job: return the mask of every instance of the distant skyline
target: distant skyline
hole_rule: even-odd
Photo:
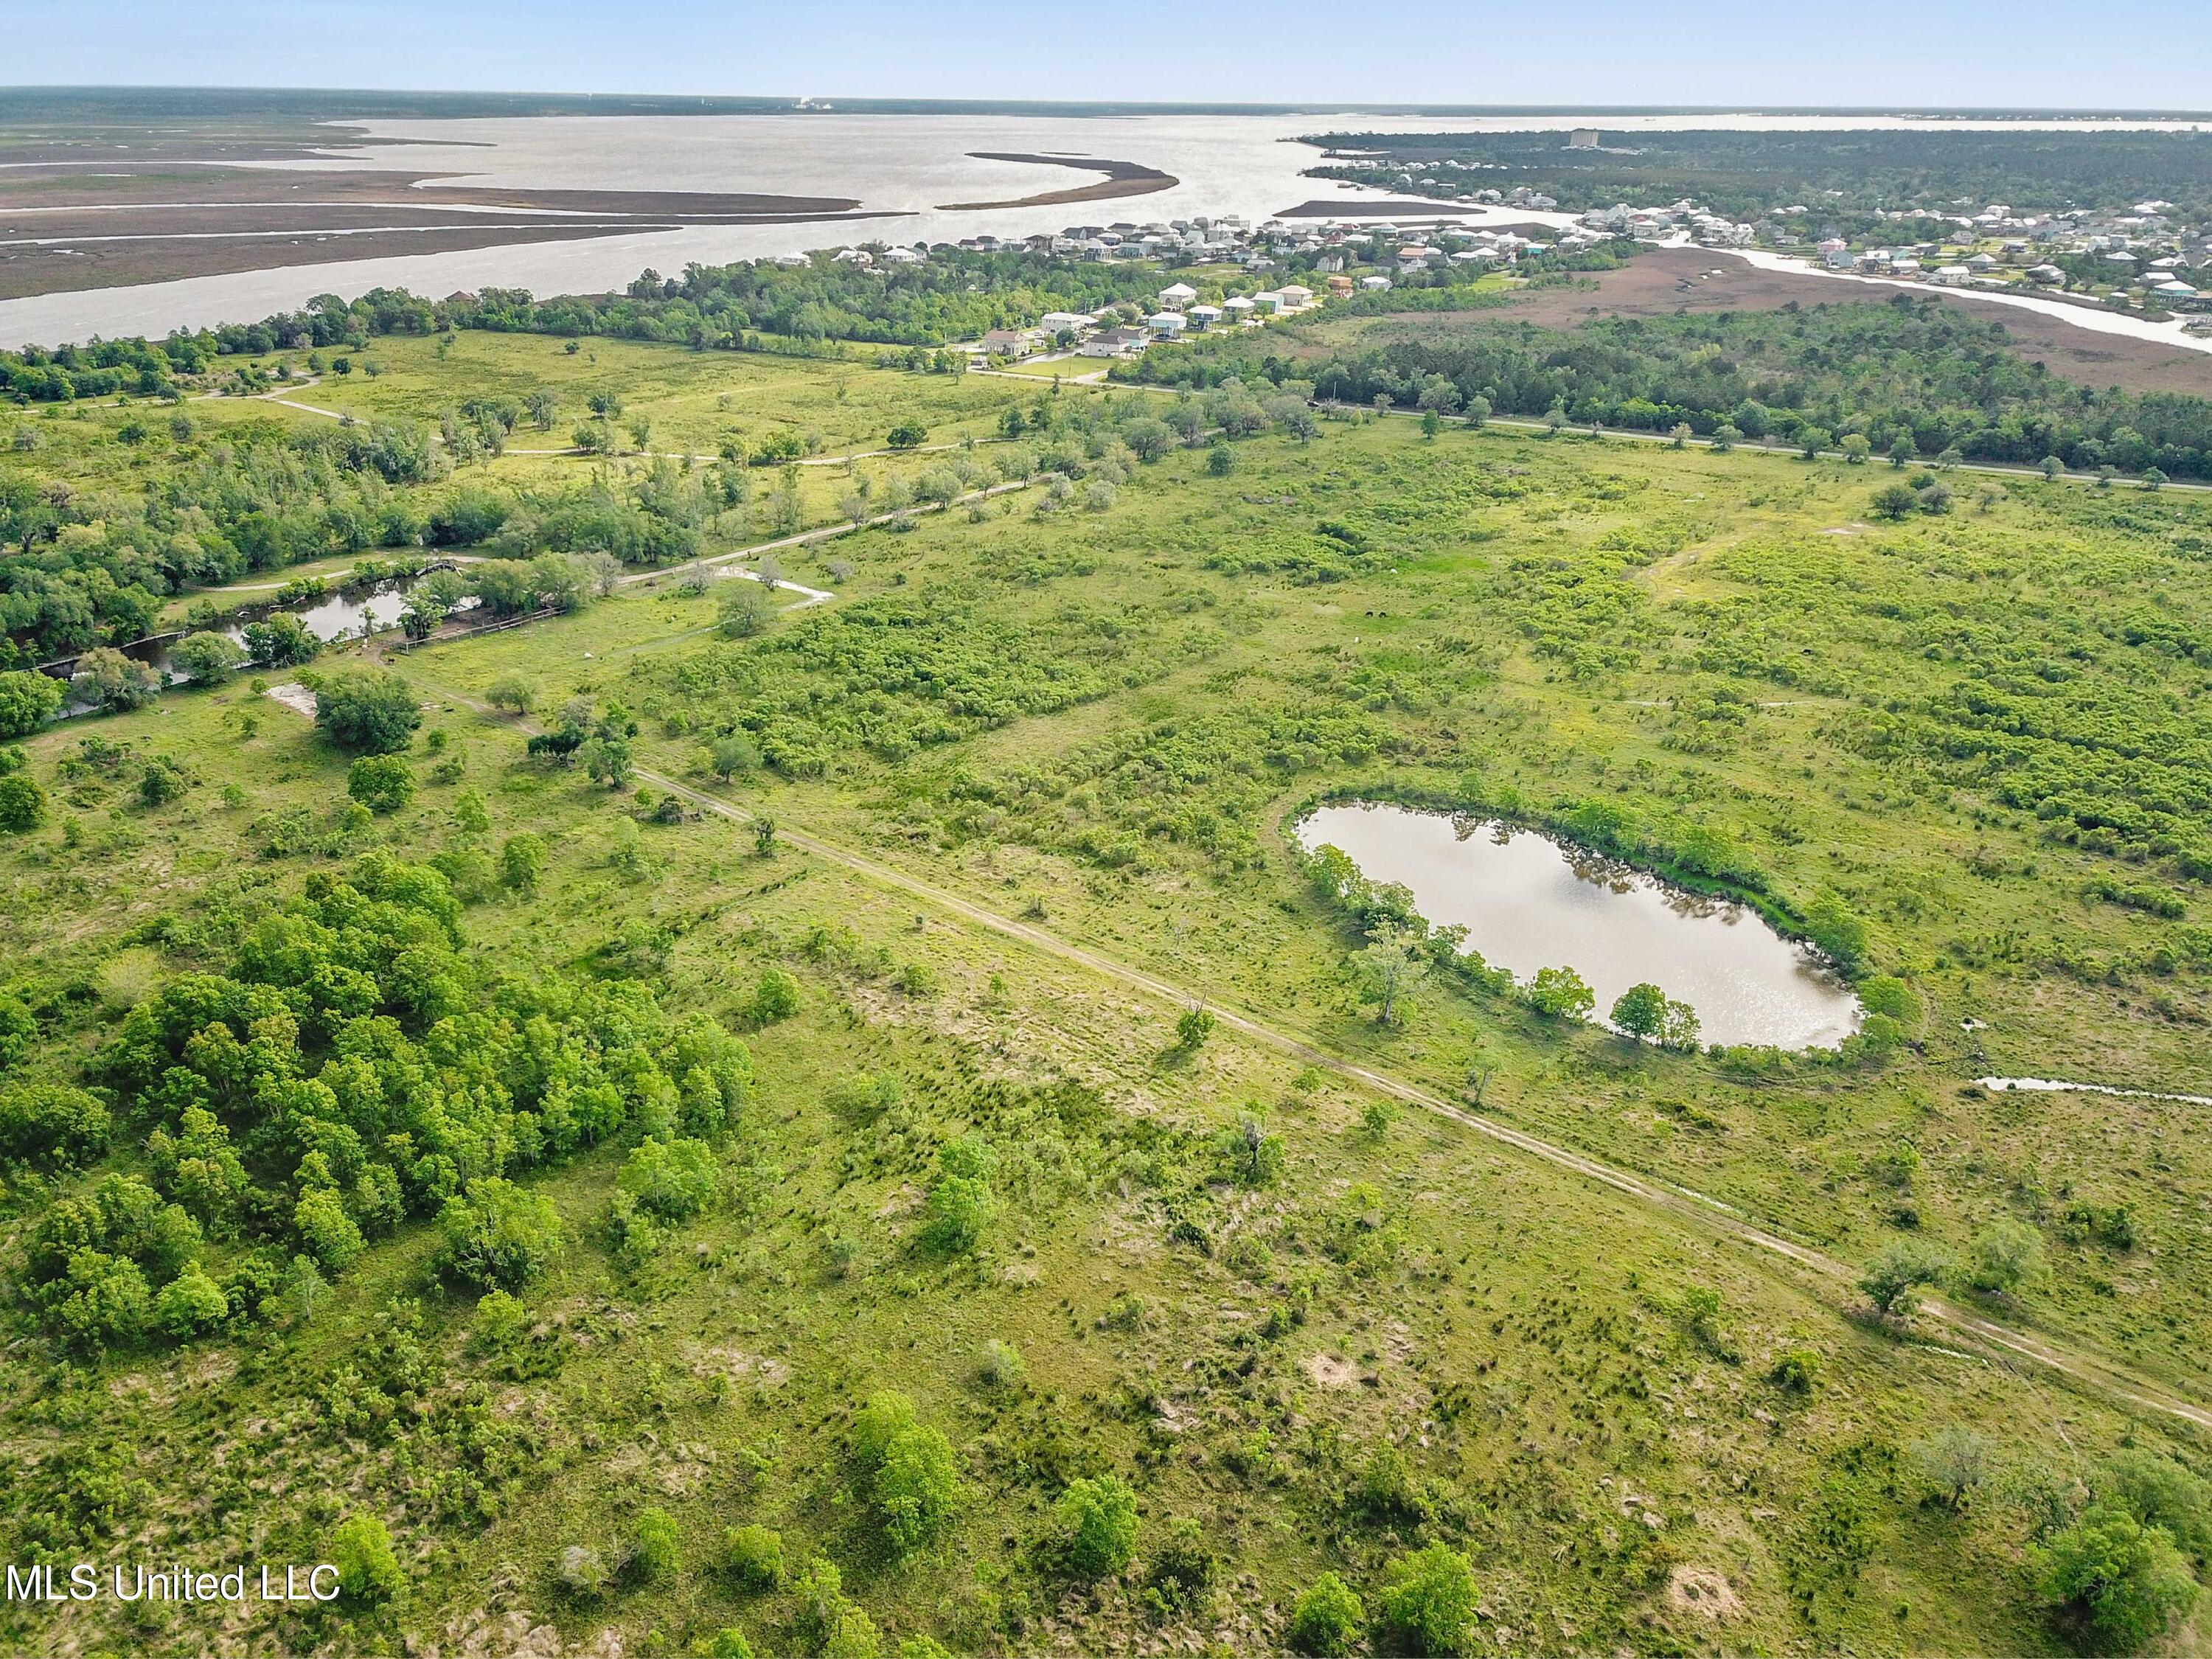
[[[1563,7],[1480,0],[1134,0],[1108,10],[1006,0],[814,0],[804,4],[635,0],[617,8],[556,0],[11,0],[0,78],[5,84],[216,86],[1206,103],[1680,106],[2199,110],[2212,105],[2212,33],[2069,0],[1934,0],[1917,8],[1784,9],[1743,0],[1676,8],[1602,0]]]

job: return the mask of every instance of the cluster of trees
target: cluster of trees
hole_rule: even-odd
[[[149,631],[166,597],[191,585],[212,585],[310,559],[439,540],[439,516],[404,487],[435,476],[433,453],[420,431],[391,424],[289,433],[270,422],[228,428],[219,441],[202,442],[193,432],[173,442],[147,467],[143,493],[134,496],[55,488],[32,469],[0,462],[0,669],[143,637]]]
[[[200,373],[211,353],[199,339],[177,336],[159,345],[137,337],[49,349],[33,347],[0,353],[0,399],[23,402],[62,402],[120,394],[159,395],[173,392],[174,377]]]
[[[757,260],[719,267],[689,265],[679,278],[646,270],[620,296],[560,298],[538,301],[520,290],[487,290],[472,302],[454,302],[438,309],[448,325],[502,331],[650,339],[714,349],[743,349],[749,335],[765,334],[799,342],[847,341],[927,346],[975,337],[993,327],[1027,325],[1050,310],[1094,311],[1122,301],[1149,301],[1161,281],[1156,267],[1121,263],[1091,263],[1012,252],[988,254],[939,249],[924,262],[871,269],[817,255],[803,268]]]
[[[2190,216],[2212,209],[2200,143],[2195,133],[1889,130],[1766,131],[1645,131],[1595,150],[1569,150],[1557,133],[1329,134],[1316,141],[1360,157],[1318,172],[1385,188],[1427,190],[1451,195],[1482,188],[1528,187],[1551,195],[1567,209],[1668,205],[1687,196],[1714,212],[1746,218],[1795,204],[1816,204],[1813,216],[1795,222],[1820,234],[1879,224],[1891,239],[1915,235],[1914,225],[1874,219],[1879,210],[1925,209],[1931,225],[1996,201],[2036,210],[2069,207],[2123,210],[2148,198],[2171,200]],[[1470,164],[1467,167],[1407,174],[1403,164],[1448,160]]]
[[[94,1163],[125,1123],[148,1151],[142,1171],[110,1173],[56,1200],[29,1227],[25,1290],[50,1331],[90,1350],[277,1316],[304,1285],[344,1270],[371,1240],[415,1215],[438,1218],[441,1273],[474,1288],[515,1287],[541,1271],[562,1240],[551,1207],[513,1179],[609,1139],[631,1135],[662,1152],[634,1155],[623,1186],[656,1215],[680,1211],[681,1179],[658,1164],[696,1165],[697,1147],[735,1127],[750,1091],[750,1061],[742,1042],[703,1018],[671,1018],[636,982],[489,978],[463,957],[459,904],[443,874],[374,854],[343,877],[312,876],[302,896],[251,928],[225,973],[180,976],[134,1008],[92,1065],[98,1091],[51,1081],[9,1083],[0,1095],[0,1150],[58,1173]]]
[[[778,343],[842,341],[930,346],[975,337],[993,327],[1027,325],[1050,310],[1095,311],[1121,301],[1150,302],[1161,279],[1151,263],[1081,261],[1017,252],[987,254],[941,250],[922,263],[866,268],[818,255],[803,268],[757,260],[719,267],[690,264],[679,278],[644,270],[622,295],[535,299],[524,289],[487,289],[477,295],[434,301],[399,289],[375,289],[350,301],[331,294],[314,297],[305,307],[251,323],[173,333],[158,343],[138,339],[0,353],[0,397],[42,401],[168,390],[177,377],[204,373],[218,356],[362,348],[380,336],[427,336],[453,329],[620,337],[680,343],[702,349],[775,349]]]
[[[1730,442],[1772,439],[1797,446],[1816,434],[1826,449],[1862,441],[1868,453],[2037,465],[2051,457],[2069,468],[2212,478],[2212,400],[2176,393],[2132,394],[2073,385],[2019,356],[2002,327],[1934,299],[1900,294],[1893,300],[1660,318],[1602,318],[1567,331],[1480,315],[1436,336],[1296,360],[1279,354],[1280,342],[1217,335],[1115,371],[1152,383],[1204,387],[1231,379],[1308,381],[1327,400],[1538,418],[1657,432],[1687,431]]]

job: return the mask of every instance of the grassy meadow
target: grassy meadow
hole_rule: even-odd
[[[227,1614],[226,1651],[793,1654],[1325,1651],[1301,1601],[1328,1573],[1360,1598],[1355,1651],[2054,1653],[2108,1639],[2048,1595],[2045,1550],[2120,1455],[2206,1462],[2185,1424],[1873,1310],[1846,1288],[1188,1014],[1230,1011],[1556,1144],[1718,1200],[1755,1224],[1855,1266],[1903,1243],[1968,1261],[1998,1223],[2030,1233],[2043,1271],[1950,1300],[2203,1402],[2212,1167],[2197,1106],[2154,1098],[1987,1092],[1992,1073],[2206,1093],[2205,698],[2212,687],[2212,507],[2178,494],[1960,479],[1949,512],[1881,519],[1879,468],[1359,418],[1136,459],[1105,428],[1064,447],[1118,489],[1034,487],[778,553],[785,574],[836,596],[735,638],[716,629],[736,580],[665,573],[550,621],[398,653],[385,641],[21,738],[42,821],[0,839],[0,978],[38,1028],[11,1076],[109,1088],[105,1151],[9,1165],[0,1223],[13,1277],[53,1210],[115,1173],[183,1190],[162,1147],[198,1049],[141,1088],[102,1068],[198,975],[267,976],[286,951],[348,951],[389,990],[410,940],[446,988],[410,1004],[303,993],[301,1050],[343,1067],[414,1042],[441,1100],[493,1089],[471,1046],[617,1047],[654,1022],[625,996],[743,1039],[744,1103],[710,1130],[712,1197],[641,1225],[641,1121],[514,1176],[554,1219],[543,1259],[491,1294],[457,1279],[439,1209],[416,1194],[349,1260],[187,1337],[74,1348],[25,1289],[0,1376],[15,1557],[320,1560],[358,1516],[380,1523],[398,1569],[320,1611]],[[1287,828],[1313,799],[1365,793],[1590,830],[1650,866],[1717,870],[1779,916],[1848,918],[1895,1030],[1838,1054],[1660,1052],[1438,969],[1388,1024],[1359,983],[1360,927],[1303,866]],[[432,422],[463,397],[556,392],[553,448],[602,387],[649,419],[653,451],[793,431],[842,455],[917,420],[934,442],[988,439],[1041,392],[1005,379],[476,333],[374,344],[379,375],[327,376],[301,400],[372,422]],[[396,673],[419,712],[399,798],[362,810],[353,757],[265,685]],[[0,1638],[52,1653],[198,1654],[212,1644],[198,1610],[102,1603],[0,1610]],[[76,489],[128,492],[169,438],[118,443],[128,410],[98,410],[15,459]],[[948,1450],[951,1492],[900,1510],[863,1403],[894,1389]],[[197,1247],[210,1277],[300,1235],[316,1180],[280,1168],[281,1212],[245,1199]],[[634,483],[643,459],[539,456],[505,453],[419,489]],[[845,851],[1175,987],[1148,995],[806,845]],[[1110,1477],[1135,1495],[1134,1543],[1093,1563],[1066,1494]],[[565,722],[626,746],[617,787],[524,748]],[[1471,1565],[1472,1600],[1425,1623],[1420,1562]],[[806,526],[837,522],[843,467],[795,467]],[[195,422],[319,420],[259,401],[210,399]],[[860,460],[879,497],[930,455]],[[710,554],[762,538],[742,514],[705,528]],[[2186,1611],[2152,1639],[2177,1653],[2201,1645]],[[257,1176],[282,1138],[239,1123]],[[544,868],[512,880],[508,848],[534,837]],[[439,870],[427,898],[377,858]],[[1152,398],[1068,386],[1057,404]],[[703,813],[661,779],[750,815]]]

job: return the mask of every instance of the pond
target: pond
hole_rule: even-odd
[[[441,563],[412,574],[368,583],[349,582],[315,597],[253,606],[226,615],[210,629],[244,646],[246,624],[279,614],[295,615],[311,635],[325,643],[348,638],[360,638],[398,626],[408,595],[434,570],[449,567]],[[186,678],[173,666],[169,647],[194,629],[189,628],[130,642],[120,647],[124,654],[155,670],[165,687],[183,683]],[[67,718],[89,712],[93,705],[73,697],[59,717]],[[45,672],[67,676],[75,659],[45,665]],[[478,601],[465,597],[454,607],[457,611],[469,610]]]
[[[1768,1045],[1787,1049],[1835,1047],[1856,1030],[1861,1012],[1856,998],[1814,951],[1778,933],[1758,912],[1742,904],[1686,891],[1582,848],[1516,826],[1368,802],[1322,806],[1297,823],[1297,835],[1305,848],[1335,846],[1371,881],[1401,884],[1412,892],[1416,910],[1435,926],[1465,926],[1468,946],[1524,983],[1545,966],[1570,966],[1594,989],[1600,1017],[1634,983],[1650,982],[1695,1009],[1707,1043]]]
[[[211,629],[243,645],[246,624],[280,614],[294,615],[311,635],[325,643],[349,638],[360,638],[398,626],[409,594],[432,573],[428,570],[374,582],[333,586],[319,597],[253,607],[225,617]],[[167,647],[184,635],[180,632],[136,641],[124,648],[126,654],[158,670],[167,684],[183,678],[170,665]],[[467,609],[476,601],[465,598],[455,609]]]

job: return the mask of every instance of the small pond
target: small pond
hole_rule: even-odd
[[[1600,1017],[1634,983],[1652,982],[1696,1010],[1707,1043],[1768,1045],[1787,1049],[1834,1047],[1856,1030],[1861,1011],[1855,997],[1814,951],[1780,935],[1753,908],[1681,890],[1583,848],[1516,826],[1380,804],[1349,803],[1321,807],[1296,827],[1304,847],[1335,846],[1370,879],[1409,888],[1418,912],[1435,926],[1465,926],[1468,946],[1524,983],[1545,966],[1570,966],[1594,989]]]
[[[409,594],[432,573],[428,570],[374,582],[333,586],[321,596],[254,606],[224,616],[211,629],[244,645],[246,624],[279,614],[295,615],[310,635],[325,643],[368,635],[398,626]],[[165,687],[184,683],[185,678],[172,666],[170,646],[192,630],[188,628],[130,642],[121,647],[124,654],[155,670]],[[58,717],[68,718],[90,712],[92,704],[73,698]],[[472,608],[478,601],[465,596],[454,607],[457,612]],[[72,659],[45,667],[49,673],[65,672]]]

